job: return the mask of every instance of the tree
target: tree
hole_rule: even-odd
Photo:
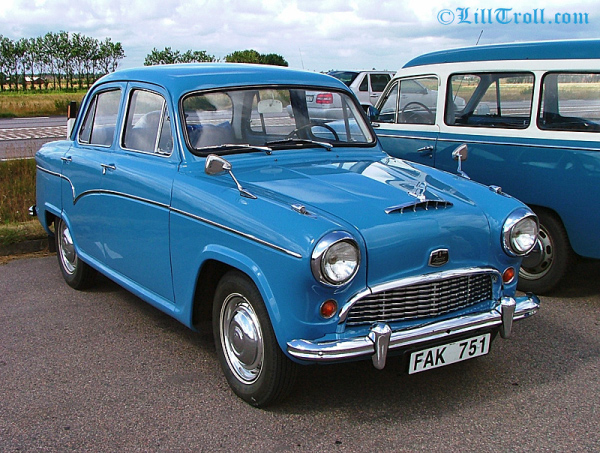
[[[281,66],[288,67],[289,65],[287,61],[280,55],[272,53],[271,54],[261,55],[262,59],[261,63],[263,64]]]
[[[145,66],[149,66],[165,64],[187,63],[202,62],[212,62],[217,61],[214,56],[207,54],[205,50],[197,51],[188,50],[183,54],[178,50],[173,51],[170,47],[165,47],[165,49],[161,51],[155,48],[146,57],[144,63]]]
[[[251,49],[250,50],[236,51],[224,57],[226,62],[247,63],[260,64],[284,66],[288,67],[288,62],[280,55],[272,53],[270,54],[261,54],[255,50]]]

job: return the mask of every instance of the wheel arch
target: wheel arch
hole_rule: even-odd
[[[229,271],[236,270],[245,275],[255,284],[264,301],[273,328],[277,331],[274,320],[278,319],[278,312],[272,290],[259,266],[252,260],[236,251],[220,246],[215,245],[205,248],[205,258],[202,262],[197,274],[192,304],[191,323],[196,328],[210,325],[212,316],[212,309],[215,293],[220,280]]]

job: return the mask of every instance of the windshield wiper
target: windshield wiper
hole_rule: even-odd
[[[306,139],[290,138],[285,139],[270,141],[266,142],[266,144],[271,146],[275,145],[300,144],[308,144],[320,146],[327,149],[329,152],[333,147],[333,145],[329,143]]]
[[[272,151],[272,148],[265,146],[257,146],[246,144],[221,144],[223,145],[204,146],[206,147],[196,148],[196,150],[204,152],[205,151],[217,151],[234,150],[239,149],[248,150],[263,151],[269,153]]]

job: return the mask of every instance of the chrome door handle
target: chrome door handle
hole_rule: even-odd
[[[116,166],[113,164],[101,164],[102,169],[102,173],[103,175],[106,174],[106,170],[110,170],[112,171],[116,170]]]
[[[434,147],[432,146],[425,146],[427,147],[423,147],[417,150],[418,153],[428,157],[430,158],[434,157],[433,156]]]
[[[64,162],[72,162],[72,157],[70,156],[65,156],[60,159]]]

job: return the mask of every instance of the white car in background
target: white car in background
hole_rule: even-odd
[[[355,94],[363,106],[375,105],[381,94],[395,73],[394,71],[383,71],[370,70],[366,71],[330,71],[328,74],[340,80],[350,88]]]

